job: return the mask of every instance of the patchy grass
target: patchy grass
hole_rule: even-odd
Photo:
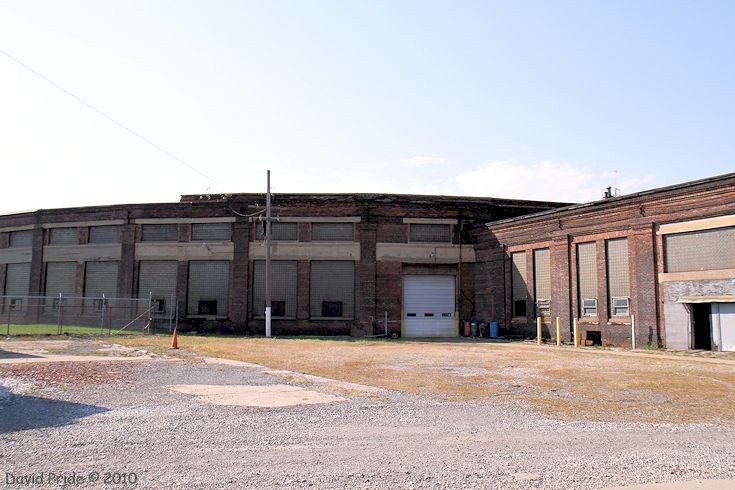
[[[9,335],[14,336],[18,335],[29,336],[37,336],[58,335],[58,328],[56,324],[16,324],[4,325],[0,323],[0,335]],[[98,327],[63,325],[61,335],[99,335],[103,333],[107,335],[108,331],[105,327],[104,331]],[[111,330],[111,335],[129,335],[139,332],[132,332]]]
[[[312,339],[282,339],[211,337],[179,335],[179,348],[198,354],[245,361],[266,366],[382,388],[451,400],[517,400],[527,402],[535,410],[548,416],[571,420],[668,422],[679,423],[705,422],[735,424],[735,365],[732,361],[613,352],[602,349],[580,349],[533,346],[522,344]],[[170,342],[170,337],[154,336],[137,336],[116,338],[117,343],[166,353]]]

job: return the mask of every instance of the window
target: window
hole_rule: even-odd
[[[166,313],[166,302],[165,298],[156,297],[158,298],[152,298],[152,312],[161,314]]]
[[[410,229],[409,233],[411,242],[436,242],[447,243],[451,242],[451,229],[449,224],[410,224]]]
[[[595,241],[594,242],[581,243],[577,245],[577,267],[579,314],[580,317],[597,317],[597,311],[598,284],[597,277],[597,254]]]
[[[160,242],[171,241],[178,241],[178,224],[144,224],[142,227],[142,235],[141,237],[142,241]]]
[[[534,260],[534,281],[537,316],[550,316],[551,312],[551,303],[550,299],[551,295],[550,253],[550,249],[542,249],[534,250],[533,254]]]
[[[282,317],[295,318],[297,309],[297,271],[298,261],[271,260],[271,316],[276,317]],[[253,307],[253,318],[263,318],[265,309],[265,260],[256,260],[254,264]]]
[[[116,226],[94,226],[89,228],[89,243],[99,244],[114,243],[120,243],[119,232],[119,228]]]
[[[610,314],[612,317],[625,316],[629,315],[628,299],[630,295],[628,253],[628,243],[626,238],[621,239],[607,240],[606,245],[607,256],[608,288],[608,292],[610,303]],[[616,308],[616,300],[618,305]]]
[[[665,272],[683,272],[728,269],[735,268],[735,231],[735,227],[723,228],[665,235],[664,240]]]
[[[527,317],[527,312],[526,304],[528,293],[526,278],[526,252],[517,252],[511,254],[511,280],[513,317]]]
[[[51,228],[49,231],[49,245],[73,245],[78,244],[78,233],[77,228]]]
[[[312,223],[312,241],[353,241],[353,236],[354,227],[353,223]]]
[[[290,240],[297,240],[297,223],[293,222],[273,222],[271,225],[271,240],[278,240],[287,241]],[[265,240],[265,222],[258,222],[256,225],[256,238],[259,240]]]
[[[203,299],[198,301],[197,312],[198,315],[215,316],[217,315],[217,309],[218,301],[215,299]]]
[[[191,240],[194,241],[230,241],[230,230],[231,226],[230,223],[198,223],[192,225]]]
[[[19,231],[10,232],[9,237],[9,247],[27,247],[32,246],[33,234],[33,230],[25,230]]]
[[[354,314],[354,293],[355,265],[353,261],[312,261],[310,275],[310,316],[328,318],[352,318]]]

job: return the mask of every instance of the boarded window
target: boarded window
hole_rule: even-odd
[[[628,316],[627,308],[613,308],[617,304],[622,305],[622,299],[628,300],[630,293],[628,255],[628,242],[626,238],[620,239],[608,240],[606,243],[608,286],[609,301],[611,306],[610,311],[610,316]]]
[[[89,228],[89,243],[101,244],[110,243],[120,243],[119,232],[119,228],[116,226],[94,226]]]
[[[281,240],[285,241],[290,240],[297,240],[298,229],[297,228],[297,223],[293,222],[275,222],[271,224],[271,240]],[[256,223],[256,231],[257,239],[261,240],[265,239],[265,222]]]
[[[162,242],[169,241],[178,241],[178,224],[148,224],[146,225],[142,225],[142,241]]]
[[[45,296],[59,296],[60,293],[64,296],[74,296],[76,291],[76,276],[77,266],[76,262],[47,262]],[[54,304],[54,299],[52,298],[46,303],[50,306]]]
[[[551,282],[550,265],[550,253],[549,249],[540,249],[534,251],[534,279],[535,295],[537,314],[540,316],[546,316],[550,315]]]
[[[107,261],[103,262],[86,262],[84,296],[100,297],[104,294],[107,298],[116,297],[117,293],[118,265],[118,261]]]
[[[297,309],[297,261],[289,261],[273,260],[271,264],[271,284],[272,316],[277,317],[295,318]],[[259,260],[254,262],[253,314],[257,318],[263,317],[265,309],[265,261]]]
[[[187,314],[192,315],[227,316],[228,312],[229,290],[229,277],[230,261],[189,261],[189,268]]]
[[[354,281],[355,269],[353,261],[312,261],[310,277],[310,317],[345,318],[352,318],[354,314]]]
[[[524,317],[527,315],[526,302],[528,295],[528,291],[526,277],[527,268],[526,263],[526,252],[516,252],[511,255],[511,264],[512,270],[511,274],[512,304],[512,316],[517,317]]]
[[[446,224],[410,224],[410,241],[415,242],[439,242],[446,243],[451,241],[450,225]]]
[[[665,265],[666,272],[682,272],[727,269],[735,269],[735,227],[715,229],[664,235]]]
[[[353,223],[312,223],[312,240],[317,241],[352,241],[354,228]]]
[[[28,247],[32,246],[33,236],[33,230],[24,230],[22,231],[18,231],[10,232],[9,241],[9,247]]]
[[[597,254],[595,242],[577,244],[578,287],[579,299],[580,317],[591,316],[597,316],[598,281],[597,280]]]
[[[141,261],[139,265],[138,294],[139,298],[150,298],[155,302],[156,306],[155,313],[168,314],[174,311],[176,296],[176,291],[178,267],[178,261]]]
[[[192,225],[192,235],[191,237],[192,241],[230,241],[230,233],[231,223],[198,223]]]
[[[78,244],[78,233],[77,228],[53,228],[49,230],[49,245],[73,245]]]

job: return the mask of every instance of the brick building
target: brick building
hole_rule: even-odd
[[[556,336],[555,317],[561,317],[564,340],[570,340],[573,318],[579,318],[581,337],[597,343],[630,346],[634,319],[636,346],[650,345],[681,349],[735,350],[735,173],[722,176],[493,222],[475,232],[476,248],[475,294],[478,318],[496,319],[506,334],[536,337],[536,316],[544,317],[544,336]]]

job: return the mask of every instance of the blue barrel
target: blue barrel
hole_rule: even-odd
[[[489,336],[493,338],[499,337],[499,329],[498,322],[494,321],[491,321],[489,327]]]
[[[478,335],[478,322],[476,321],[472,321],[471,324],[471,336],[473,337],[477,337]]]

